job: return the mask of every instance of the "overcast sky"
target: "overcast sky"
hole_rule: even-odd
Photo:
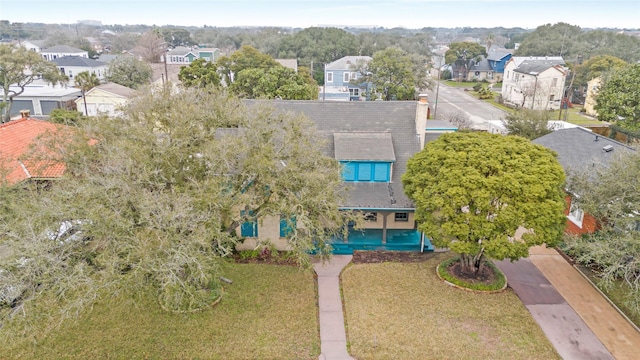
[[[0,0],[0,19],[14,22],[75,23],[79,20],[97,20],[106,25],[115,24],[131,24],[228,27],[233,26],[259,26],[306,27],[331,25],[399,27],[412,28],[435,27],[519,27],[532,29],[548,23],[564,22],[584,28],[608,27],[613,28],[640,28],[640,0],[539,0],[535,1],[515,0],[353,0],[148,0]]]

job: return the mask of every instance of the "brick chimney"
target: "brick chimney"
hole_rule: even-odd
[[[22,119],[28,119],[30,116],[30,110],[20,110],[20,114]]]
[[[416,130],[416,134],[419,138],[420,142],[420,149],[424,148],[425,138],[425,132],[427,123],[427,119],[429,115],[428,94],[419,94],[418,97],[416,113],[415,120]]]

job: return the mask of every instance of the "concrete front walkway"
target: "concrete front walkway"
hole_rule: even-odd
[[[579,314],[581,318],[617,360],[630,359],[640,359],[640,334],[607,300],[602,294],[598,291],[570,264],[555,250],[544,247],[535,247],[530,250],[530,257],[531,261],[549,281],[572,308]]]
[[[318,284],[319,312],[321,351],[320,360],[354,360],[347,352],[345,327],[340,289],[340,281],[339,276],[342,270],[352,259],[352,255],[333,255],[330,262],[320,263],[322,262],[314,263],[314,269],[317,274]]]

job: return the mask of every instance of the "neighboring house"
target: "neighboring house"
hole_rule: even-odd
[[[584,128],[578,127],[558,130],[532,141],[554,151],[558,154],[558,160],[568,176],[579,172],[588,171],[597,167],[607,166],[621,154],[635,151],[633,148],[611,139],[594,133]],[[580,234],[594,232],[599,226],[591,215],[585,213],[572,203],[572,198],[581,194],[568,194],[566,198],[567,206],[565,213],[568,219],[565,231],[571,234]]]
[[[98,86],[91,89],[85,94],[87,113],[85,111],[84,99],[81,97],[75,100],[77,109],[83,113],[84,115],[95,116],[102,114],[110,116],[116,116],[120,114],[120,108],[125,105],[127,101],[135,95],[135,91],[127,87],[114,83],[107,83]]]
[[[56,65],[61,72],[69,77],[69,84],[73,85],[75,76],[82,72],[87,72],[95,74],[100,81],[105,80],[108,67],[106,63],[85,57],[77,56],[63,56],[51,61],[56,64]]]
[[[167,80],[175,85],[181,83],[178,77],[180,70],[185,64],[180,65],[178,64],[150,63],[152,64],[149,64],[152,69],[152,77],[151,81],[153,87],[160,87],[165,84]]]
[[[20,42],[20,45],[28,49],[29,50],[34,51],[38,53],[41,53],[44,48],[45,50],[45,41],[43,40],[24,40]]]
[[[60,177],[64,174],[65,164],[50,160],[38,159],[39,155],[31,154],[31,148],[37,145],[38,138],[48,133],[55,132],[67,127],[48,122],[29,118],[29,111],[24,111],[21,119],[8,122],[0,125],[0,185],[12,185],[29,180],[47,180]]]
[[[421,251],[434,249],[428,240],[419,232],[414,218],[415,206],[404,193],[401,178],[405,171],[408,159],[422,148],[432,137],[425,136],[431,120],[427,120],[428,108],[426,97],[417,102],[407,101],[353,102],[279,101],[270,102],[278,111],[303,114],[315,123],[319,134],[326,143],[323,149],[326,154],[342,164],[343,168],[342,176],[348,191],[347,201],[340,207],[345,210],[355,210],[361,212],[365,220],[364,229],[349,229],[348,237],[333,239],[334,253],[351,253],[355,250],[375,249]],[[287,247],[283,229],[288,224],[275,217],[244,224],[237,229],[237,235],[245,239],[238,250],[251,249],[268,240],[281,250]],[[453,128],[450,124],[441,123],[442,127]],[[249,105],[258,101],[248,100]]]
[[[590,116],[597,117],[598,115],[595,109],[596,101],[596,96],[602,84],[602,80],[600,77],[596,77],[588,82],[587,88],[587,92],[584,105],[585,113]]]
[[[479,59],[473,59],[469,61],[468,65],[468,69],[466,81],[481,81],[485,80],[490,82],[494,82],[494,71],[490,64],[489,60],[484,57],[485,56],[480,56]]]
[[[167,52],[167,64],[176,64],[187,65],[196,59],[202,58],[206,61],[211,62],[215,62],[221,56],[219,48],[211,48],[185,47],[179,46]]]
[[[296,59],[276,59],[274,60],[283,66],[292,69],[297,73],[298,71],[298,60]]]
[[[489,48],[487,58],[485,58],[489,61],[489,65],[493,71],[492,75],[495,82],[501,82],[503,79],[504,72],[506,64],[512,57],[512,50],[507,49],[499,47],[494,45]]]
[[[69,56],[77,56],[81,57],[88,58],[88,52],[84,50],[73,47],[66,45],[59,45],[41,50],[40,53],[46,60],[51,61],[62,57]]]
[[[32,84],[25,87],[24,92],[14,98],[13,104],[11,110],[11,117],[19,114],[21,110],[28,110],[31,115],[38,116],[49,115],[52,110],[59,108],[70,110],[76,110],[75,101],[81,94],[81,90],[76,88],[55,86],[51,86],[46,84]],[[19,87],[14,90],[20,91]],[[12,91],[15,88],[11,87]]]
[[[346,56],[331,63],[325,65],[324,74],[324,85],[320,89],[319,99],[329,101],[359,101],[365,99],[364,94],[368,87],[366,83],[357,84],[352,82],[361,76],[353,68],[359,60],[363,60],[369,62],[372,58],[368,56]]]
[[[501,93],[503,101],[507,105],[535,110],[555,110],[560,109],[567,73],[562,57],[513,57],[506,63]]]

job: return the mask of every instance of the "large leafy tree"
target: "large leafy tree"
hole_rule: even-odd
[[[217,67],[215,63],[205,61],[204,59],[196,59],[187,66],[181,67],[178,77],[184,87],[195,87],[220,86],[220,76],[217,71]]]
[[[383,100],[408,100],[414,98],[416,91],[426,89],[429,85],[426,79],[426,69],[423,64],[416,64],[409,55],[400,49],[392,47],[376,52],[370,62],[366,63],[360,62],[355,65],[356,69],[363,75],[357,80],[360,82],[372,82],[376,92],[381,96]]]
[[[254,68],[244,69],[237,74],[235,82],[229,87],[232,92],[242,97],[249,98],[276,98],[286,100],[310,100],[317,99],[318,95],[317,85],[308,72],[302,72],[296,73],[293,69],[287,68],[278,64],[268,69]]]
[[[577,194],[573,201],[581,209],[595,218],[602,227],[597,233],[578,236],[566,236],[563,247],[576,260],[592,268],[600,277],[605,287],[610,287],[621,279],[629,289],[626,304],[636,312],[640,314],[640,153],[632,153],[618,154],[618,158],[607,166],[597,166],[586,171],[572,174],[568,180],[569,187],[572,193]]]
[[[598,77],[606,78],[611,74],[630,65],[623,60],[614,56],[608,55],[597,55],[585,61],[581,64],[575,67],[575,78],[574,83],[577,85],[586,85],[591,80]]]
[[[467,62],[468,60],[476,58],[481,55],[487,56],[485,47],[480,44],[472,42],[454,42],[449,45],[449,49],[445,52],[445,63],[449,64],[453,64],[458,61]]]
[[[7,45],[2,44],[0,47],[0,82],[3,92],[3,98],[2,107],[4,112],[2,118],[2,122],[9,122],[14,98],[22,94],[27,86],[39,79],[43,79],[51,84],[62,84],[67,82],[68,78],[58,70],[54,63],[47,61],[40,55],[21,46]]]
[[[109,64],[107,72],[107,80],[130,88],[135,89],[150,83],[152,75],[152,70],[148,63],[137,59],[133,56],[122,55],[118,57]]]
[[[510,135],[517,135],[532,140],[552,132],[552,129],[549,128],[550,113],[542,110],[532,110],[524,108],[520,108],[508,114],[503,121],[504,126]]]
[[[224,81],[228,85],[234,82],[234,77],[243,70],[248,69],[261,69],[266,70],[275,66],[281,66],[270,55],[262,53],[252,46],[245,45],[230,55],[219,58],[216,63],[223,76]]]
[[[284,218],[295,224],[286,236],[293,255],[304,265],[309,265],[309,253],[313,248],[325,256],[329,247],[326,242],[346,224],[347,214],[339,210],[343,195],[339,163],[323,154],[313,124],[306,118],[278,112],[263,103],[253,103],[250,107],[211,88],[164,89],[143,94],[128,105],[121,116],[108,121],[92,118],[81,120],[77,136],[70,132],[42,141],[56,146],[56,151],[49,154],[67,163],[65,177],[51,184],[44,192],[32,184],[10,190],[0,187],[0,243],[4,252],[0,259],[0,279],[11,283],[12,297],[0,299],[0,321],[6,321],[17,306],[26,314],[36,311],[38,299],[55,299],[57,306],[40,308],[41,311],[77,311],[89,305],[103,291],[114,292],[151,286],[157,290],[159,303],[166,309],[184,311],[204,308],[220,293],[219,276],[223,274],[218,266],[221,257],[231,254],[240,239],[235,234],[242,222]],[[61,223],[75,228],[75,232],[60,235]],[[91,147],[86,138],[96,139],[97,143]]]
[[[610,121],[615,122],[627,129],[636,130],[640,128],[640,64],[636,64],[617,71],[606,81],[597,94],[595,108],[598,113],[598,119],[602,121]]]
[[[409,160],[407,170],[402,179],[406,193],[415,202],[418,227],[437,247],[446,247],[460,254],[462,268],[470,274],[479,269],[483,257],[515,260],[527,256],[529,247],[541,244],[555,245],[560,239],[566,219],[563,213],[565,206],[563,185],[565,179],[563,170],[552,152],[521,137],[479,133],[450,133],[428,143],[423,150]]]
[[[87,71],[78,73],[76,77],[74,81],[75,81],[75,86],[81,89],[85,112],[84,114],[88,115],[87,105],[85,96],[86,92],[99,85],[100,81],[95,73],[91,73]]]

